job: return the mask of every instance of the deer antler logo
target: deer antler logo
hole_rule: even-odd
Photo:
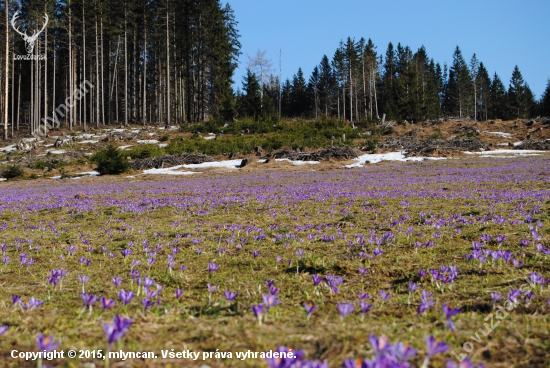
[[[41,30],[39,31],[34,30],[32,35],[28,36],[25,31],[24,33],[18,30],[19,29],[15,26],[15,22],[18,18],[19,10],[13,16],[11,22],[12,28],[23,37],[24,42],[25,40],[26,49],[28,54],[32,54],[34,48],[35,42],[40,34],[44,31],[49,20],[49,17],[45,13],[44,18],[45,22]]]

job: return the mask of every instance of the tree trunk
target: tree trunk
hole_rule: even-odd
[[[82,81],[86,81],[86,41],[85,18],[85,11],[84,4],[85,2],[83,0],[82,7],[82,13],[83,21],[82,19],[83,33],[83,72]],[[86,98],[86,94],[82,94],[84,95],[82,96],[84,100],[80,99],[82,106],[83,104],[83,114],[84,120],[83,118],[84,131],[87,131],[87,121]]]
[[[8,0],[5,0],[5,63],[4,70],[5,74],[4,83],[4,139],[7,140],[8,138],[8,95],[9,91],[8,87],[9,81],[9,29],[8,25],[9,13],[9,4]]]
[[[170,52],[169,31],[169,14],[167,9],[166,18],[166,23],[167,37],[166,41],[167,49],[167,79],[166,77],[167,83],[167,111],[166,128],[168,128],[170,123],[170,109],[171,105],[170,98],[170,91],[171,93],[170,86]]]
[[[128,126],[128,72],[127,39],[127,4],[125,1],[124,6],[124,42],[125,74],[124,79],[125,83],[124,90],[124,105],[125,119],[124,126]]]

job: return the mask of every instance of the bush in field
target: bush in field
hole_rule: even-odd
[[[161,156],[164,154],[163,149],[153,144],[144,144],[135,147],[123,153],[130,157],[133,159],[141,159],[145,158]]]
[[[24,171],[19,167],[15,165],[13,165],[2,171],[2,177],[7,178],[5,179],[10,179],[24,176]]]
[[[101,149],[94,154],[91,158],[91,162],[96,162],[98,166],[96,170],[102,175],[109,174],[119,174],[128,171],[130,167],[125,154],[114,146],[110,144],[107,148]]]

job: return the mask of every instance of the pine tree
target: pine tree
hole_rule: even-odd
[[[550,79],[547,80],[547,85],[544,92],[543,93],[540,100],[540,115],[548,117],[550,117]]]
[[[319,93],[319,104],[321,111],[321,113],[327,116],[332,113],[332,108],[335,97],[336,80],[329,61],[328,57],[324,55],[319,66],[319,87],[318,85]]]
[[[389,119],[397,119],[398,115],[397,86],[396,63],[396,57],[392,42],[389,42],[385,55],[384,72],[382,80],[383,84],[383,94],[382,92],[383,110]]]
[[[471,77],[470,72],[459,47],[457,46],[453,55],[453,61],[449,73],[449,84],[450,104],[449,108],[451,113],[456,114],[460,117],[467,116],[469,115],[469,109],[472,104],[470,101],[471,91]]]
[[[307,87],[306,82],[304,78],[303,73],[301,68],[299,68],[297,74],[293,76],[290,93],[291,107],[291,112],[292,116],[296,116],[305,117],[309,112],[309,99]]]
[[[509,113],[510,118],[525,118],[529,117],[533,109],[534,99],[532,92],[525,82],[517,65],[516,65],[513,71],[508,91]]]
[[[259,118],[261,114],[261,88],[258,80],[255,74],[248,68],[246,74],[243,78],[242,85],[242,90],[243,92],[238,102],[238,106],[239,116],[247,117],[255,119]]]
[[[503,119],[507,117],[507,96],[506,91],[504,85],[499,77],[495,71],[490,87],[489,114],[490,117],[494,119]]]
[[[478,88],[479,114],[484,121],[488,119],[489,108],[491,99],[491,95],[490,91],[491,81],[488,73],[483,63],[481,61],[479,65],[478,76]]]

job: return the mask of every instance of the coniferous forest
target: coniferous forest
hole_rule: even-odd
[[[391,43],[381,52],[371,39],[348,39],[340,43],[331,57],[324,55],[309,77],[299,69],[291,80],[281,81],[278,74],[265,67],[271,62],[262,57],[250,61],[250,68],[241,82],[232,80],[240,52],[238,20],[230,5],[216,0],[126,0],[57,0],[9,2],[2,3],[4,37],[2,57],[1,106],[4,137],[35,131],[48,117],[69,128],[80,126],[84,129],[109,124],[176,124],[214,120],[228,122],[245,117],[261,120],[298,117],[313,119],[329,116],[348,121],[379,121],[385,113],[387,119],[412,123],[442,117],[455,117],[479,120],[524,118],[550,114],[550,81],[541,99],[536,99],[517,66],[503,80],[474,55],[466,57],[456,45],[449,64],[432,60],[424,46],[415,51],[399,43],[395,46]],[[85,81],[92,86],[78,101],[73,101],[75,92]],[[30,51],[22,35],[30,36],[42,29]],[[55,110],[69,98],[75,105],[69,112]],[[17,60],[15,55],[34,55],[35,60]]]

